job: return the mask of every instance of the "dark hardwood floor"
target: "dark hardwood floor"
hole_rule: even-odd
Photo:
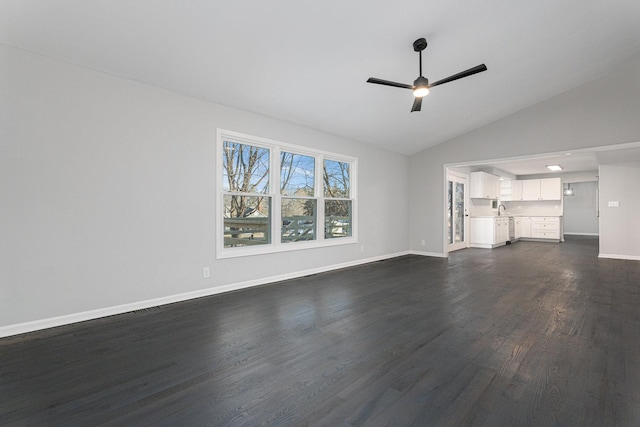
[[[469,249],[453,253],[449,259],[408,256],[274,284],[8,338],[0,339],[0,425],[137,425],[288,426],[311,425],[342,426],[466,426],[640,426],[640,261],[597,259],[597,238],[573,238],[561,244],[522,242],[493,250]]]

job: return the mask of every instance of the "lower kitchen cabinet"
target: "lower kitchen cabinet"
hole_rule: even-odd
[[[515,217],[513,221],[514,221],[514,239],[520,239],[522,236],[522,218],[520,217]]]
[[[560,240],[560,217],[531,217],[531,238],[538,238]]]
[[[526,239],[544,239],[558,241],[562,240],[562,225],[559,217],[555,216],[551,217],[547,216],[541,217],[521,217],[521,238]]]
[[[530,238],[531,236],[531,217],[521,217],[521,233],[520,237],[523,238]]]
[[[493,248],[504,245],[510,240],[509,231],[509,217],[472,217],[470,220],[470,247],[483,248]],[[524,217],[514,217],[514,238],[526,240],[545,240],[558,242],[562,240],[562,223],[560,217]]]
[[[478,217],[470,219],[470,246],[480,248],[492,248],[506,244],[509,239],[509,218],[505,217],[500,218],[488,217]]]

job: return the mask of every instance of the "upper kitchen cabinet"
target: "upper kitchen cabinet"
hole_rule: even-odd
[[[562,185],[561,178],[546,178],[544,179],[540,179],[540,194],[541,200],[562,200]]]
[[[499,177],[485,172],[472,172],[470,175],[470,198],[498,200],[500,193],[500,182]]]
[[[501,190],[500,201],[519,201],[523,200],[523,180],[508,180],[504,179],[506,180],[501,181]]]
[[[549,200],[562,200],[562,184],[560,178],[546,178],[544,179],[531,179],[522,181],[522,200],[528,201]]]

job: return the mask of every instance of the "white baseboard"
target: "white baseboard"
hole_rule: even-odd
[[[599,236],[599,233],[588,233],[570,232],[564,232],[565,235],[569,235],[586,236]]]
[[[630,255],[609,254],[603,254],[601,253],[597,256],[600,258],[614,259],[629,260],[640,260],[640,256]]]
[[[301,271],[263,278],[184,293],[115,306],[75,313],[0,327],[0,338],[61,326],[124,313],[188,300],[272,283],[310,275],[344,268],[398,257],[410,254],[410,250],[396,253],[373,257]]]
[[[449,257],[446,254],[442,253],[419,251],[412,250],[408,252],[410,253],[408,254],[423,256],[436,257],[445,258]]]

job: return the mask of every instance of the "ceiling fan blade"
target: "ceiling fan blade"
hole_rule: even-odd
[[[415,97],[413,105],[411,111],[412,112],[421,110],[421,105],[423,97]]]
[[[366,81],[369,83],[384,85],[395,87],[404,88],[413,90],[414,86],[412,85],[394,82],[376,78],[371,77]]]
[[[470,76],[477,73],[482,72],[487,70],[486,64],[482,64],[469,69],[458,73],[441,80],[435,82],[430,84],[429,87],[433,87],[442,84],[450,82],[459,79]]]

